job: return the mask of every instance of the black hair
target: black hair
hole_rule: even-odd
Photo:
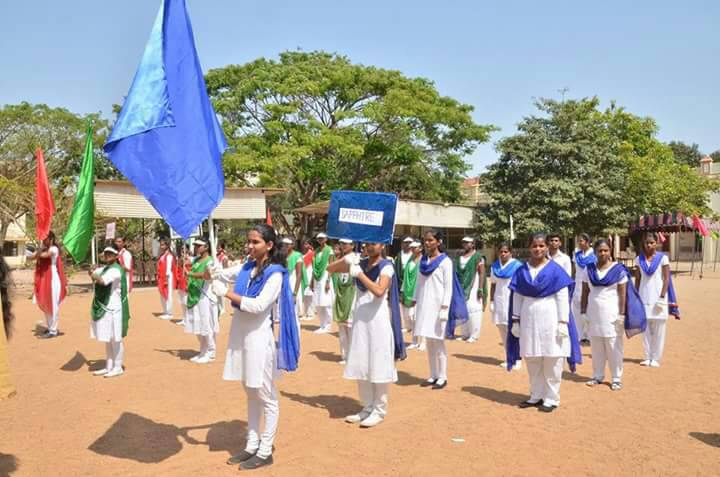
[[[160,243],[165,243],[167,245],[171,244],[169,238],[162,236],[164,237],[160,237],[159,240]]]
[[[642,243],[644,244],[647,240],[649,238],[653,239],[656,242],[660,241],[659,240],[657,233],[653,232],[645,232],[642,237]]]
[[[428,229],[423,232],[423,236],[429,234],[435,239],[440,242],[438,249],[441,253],[445,251],[443,237],[442,233],[439,230],[435,229]]]
[[[535,233],[531,235],[528,243],[530,247],[534,241],[537,240],[543,240],[547,246],[547,244],[549,239],[549,237],[553,237],[558,235],[553,235],[549,236],[542,232],[538,232],[540,233]]]
[[[272,242],[273,246],[268,255],[269,260],[265,264],[263,268],[269,264],[278,264],[286,267],[287,257],[287,249],[279,243],[277,234],[274,228],[267,224],[261,223],[254,226],[251,230],[259,233],[264,242]]]
[[[10,269],[4,258],[0,254],[0,297],[2,313],[2,320],[6,336],[9,340],[12,334],[12,323],[14,319],[14,316],[12,312],[12,304],[10,298],[10,288],[11,284]]]
[[[560,235],[556,233],[552,233],[548,234],[541,234],[545,236],[547,242],[548,241],[555,238],[556,238],[560,239],[562,242],[562,239]],[[531,243],[532,241],[532,235],[531,237]]]
[[[497,250],[499,250],[503,248],[507,248],[509,252],[512,252],[512,245],[507,241],[501,241],[497,247]]]
[[[602,238],[595,240],[593,247],[595,249],[602,245],[607,245],[610,250],[612,251],[612,247],[610,243],[607,239],[603,238]]]
[[[591,237],[586,233],[580,233],[578,236],[579,238],[584,240],[589,243],[593,243],[591,241]]]

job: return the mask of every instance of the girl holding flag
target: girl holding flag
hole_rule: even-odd
[[[530,398],[520,404],[521,408],[538,407],[541,412],[553,412],[560,404],[560,388],[564,359],[568,358],[571,371],[575,372],[575,365],[582,360],[573,317],[570,308],[570,297],[575,283],[558,263],[548,258],[546,234],[539,233],[532,236],[530,243],[530,259],[513,274],[509,287],[511,291],[510,312],[512,323],[507,342],[507,365],[509,371],[521,355],[526,361],[530,386]]]
[[[170,250],[169,245],[169,241],[165,238],[160,238],[159,244],[161,255],[158,261],[156,275],[157,286],[160,294],[161,304],[163,311],[159,318],[166,320],[172,319],[173,313],[172,309],[175,272],[176,265],[174,256]]]
[[[241,469],[253,469],[273,464],[272,450],[279,419],[279,400],[275,380],[279,378],[279,370],[293,371],[297,369],[300,348],[297,322],[293,300],[293,291],[290,285],[284,249],[280,245],[274,229],[266,224],[258,224],[248,232],[250,260],[244,264],[217,272],[213,285],[214,292],[219,296],[225,296],[232,302],[233,314],[223,375],[223,380],[243,382],[248,402],[248,428],[246,445],[244,451],[228,460],[228,465],[240,464]],[[272,312],[275,302],[279,302],[279,319],[280,327],[277,348],[273,331]],[[229,292],[226,283],[234,280],[234,288]],[[260,432],[261,418],[264,418],[264,432]]]
[[[585,316],[581,314],[581,297],[583,289],[583,285],[587,280],[587,266],[597,264],[597,258],[593,251],[590,238],[588,234],[583,233],[578,236],[578,248],[575,252],[573,258],[575,265],[575,286],[572,303],[572,309],[576,324],[578,337],[582,344],[589,344],[588,334],[587,330],[589,325],[585,319]]]
[[[198,338],[200,345],[199,353],[190,360],[198,364],[206,364],[215,360],[216,349],[215,336],[219,331],[219,320],[217,303],[218,299],[211,290],[211,282],[207,278],[209,270],[213,268],[214,259],[210,256],[207,244],[204,240],[196,239],[192,242],[195,248],[195,256],[188,277],[188,294],[187,301],[188,315],[185,321],[185,332],[195,334]]]
[[[643,236],[643,253],[639,254],[635,261],[637,266],[636,279],[636,285],[641,299],[644,305],[648,323],[647,330],[644,334],[644,344],[645,360],[639,363],[644,366],[660,367],[665,342],[666,330],[666,325],[669,314],[675,315],[676,319],[680,318],[679,311],[670,272],[670,263],[667,255],[657,250],[658,235],[650,232]]]
[[[492,301],[490,305],[490,309],[493,321],[498,329],[504,349],[507,340],[510,291],[508,287],[511,279],[516,270],[523,264],[521,262],[512,257],[512,249],[510,244],[506,242],[502,242],[497,249],[498,259],[496,259],[491,268],[491,290],[490,294]],[[518,370],[521,366],[521,361],[518,359],[513,367]],[[501,367],[507,367],[507,362],[502,362]]]
[[[329,265],[328,271],[338,273],[348,273],[354,280],[354,284],[357,289],[352,315],[353,323],[346,367],[344,373],[346,379],[357,380],[363,409],[359,413],[345,417],[347,423],[359,423],[361,427],[373,427],[382,422],[387,412],[388,398],[388,384],[397,381],[397,373],[394,361],[405,359],[405,352],[399,303],[397,279],[392,261],[383,257],[384,245],[377,243],[365,243],[367,258],[361,259],[356,253],[351,253]]]
[[[414,299],[416,310],[416,319],[414,336],[426,339],[430,372],[430,377],[420,386],[425,387],[431,386],[434,390],[446,388],[447,383],[447,353],[444,339],[453,339],[456,323],[465,323],[469,317],[462,287],[454,271],[452,260],[442,250],[442,240],[439,233],[431,230],[424,234],[425,256],[421,259]]]
[[[591,341],[593,374],[593,379],[587,382],[588,387],[602,384],[606,362],[611,373],[611,389],[615,391],[622,389],[623,360],[624,352],[623,334],[627,328],[628,337],[643,331],[646,326],[645,313],[637,292],[629,279],[630,273],[625,266],[612,260],[610,244],[604,239],[599,239],[594,246],[594,251],[597,258],[597,264],[588,264],[586,270],[586,280],[583,284],[581,302],[583,317],[587,313],[588,333]]]
[[[27,258],[37,260],[34,277],[34,300],[45,315],[47,326],[46,332],[39,337],[45,339],[58,337],[59,308],[66,295],[66,279],[61,254],[53,231],[49,231],[47,237],[43,240],[41,248]]]

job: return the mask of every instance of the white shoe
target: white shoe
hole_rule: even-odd
[[[212,361],[209,356],[208,357],[207,355],[199,357],[197,360],[193,361],[197,364],[207,364],[211,362]]]
[[[501,362],[499,366],[504,369],[507,369],[507,362]]]
[[[522,369],[522,361],[518,360],[513,367],[513,369]]]
[[[473,337],[466,339],[466,343],[473,343],[479,341],[475,338],[471,338]]]
[[[124,374],[124,370],[121,368],[119,369],[115,369],[109,372],[104,375],[105,378],[110,378],[120,376]]]
[[[97,370],[93,372],[93,375],[96,376],[102,376],[108,374],[109,372],[110,371],[105,368],[99,370]]]
[[[213,353],[208,353],[208,355],[207,356],[210,361],[214,361],[216,360],[216,356],[215,352],[211,352]]]
[[[339,363],[340,365],[344,365],[346,364],[346,360],[342,359],[344,360],[340,360]]]
[[[455,338],[456,341],[462,341],[466,340],[466,338],[462,336],[460,336]]]
[[[184,320],[182,320],[175,323],[177,324],[175,325],[184,326],[185,324]]]
[[[326,334],[330,333],[330,329],[320,328],[317,331],[316,329],[314,333],[319,334]]]
[[[418,346],[417,350],[420,351],[424,351],[426,350],[426,346],[425,345],[422,345]]]
[[[190,361],[192,362],[196,362],[203,356],[200,354],[198,354],[191,358],[190,357]]]
[[[371,413],[363,410],[358,413],[353,415],[346,416],[345,421],[345,422],[353,424],[361,423],[359,422],[363,421],[369,417]]]
[[[382,422],[384,418],[378,414],[373,412],[365,419],[360,422],[360,427],[366,428],[370,428],[375,426]]]
[[[406,349],[415,349],[419,348],[419,345],[414,343],[407,346]]]
[[[659,368],[660,366],[660,362],[655,360],[651,360],[649,366],[655,368]]]
[[[174,317],[173,316],[168,314],[159,315],[162,320],[170,320]]]
[[[641,364],[639,365],[644,366],[650,366],[651,364],[651,360],[645,360],[639,363]]]

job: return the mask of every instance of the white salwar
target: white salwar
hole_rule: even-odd
[[[45,314],[48,333],[54,334],[58,333],[59,318],[60,298],[62,290],[62,286],[58,270],[57,263],[59,259],[59,249],[55,246],[51,246],[48,250],[51,262],[51,288],[52,310],[50,314]]]
[[[329,273],[325,271],[319,280],[314,280],[313,297],[313,306],[317,313],[320,321],[320,327],[318,331],[328,332],[332,329],[333,313],[334,291]]]
[[[594,286],[588,279],[585,283],[589,289],[587,309],[588,325],[587,331],[591,342],[591,346],[593,373],[593,379],[601,382],[604,378],[605,365],[608,364],[613,383],[622,383],[624,344],[623,336],[624,332],[624,324],[618,324],[619,306],[618,286],[629,282],[626,276],[617,283],[606,287],[602,286]],[[597,269],[598,278],[602,280],[612,268],[619,264],[611,264],[607,269]]]
[[[510,292],[509,285],[512,278],[500,278],[491,272],[491,283],[495,285],[493,298],[493,306],[492,319],[497,328],[504,348],[507,340],[508,324],[508,319],[510,304]],[[517,259],[512,258],[505,264],[500,264],[503,270]]]
[[[115,268],[111,268],[102,275],[102,283],[106,286],[111,285],[111,291],[105,311],[102,317],[97,320],[91,320],[90,332],[91,338],[106,343],[106,370],[109,372],[117,371],[116,372],[122,371],[124,356],[124,347],[122,341],[122,324],[123,318],[122,314],[121,275],[120,271]]]
[[[545,406],[559,406],[560,402],[559,394],[564,358],[570,356],[571,343],[569,337],[558,337],[559,323],[568,323],[570,311],[568,289],[564,288],[554,294],[546,297],[527,297],[515,292],[513,296],[513,317],[520,320],[520,354],[527,364],[530,386],[530,403],[542,401]],[[548,263],[536,267],[529,267],[530,275],[533,280]]]
[[[480,280],[480,275],[476,270],[473,280],[469,296],[466,302],[468,313],[468,320],[463,326],[463,338],[475,341],[479,339],[482,325],[483,311],[483,302],[481,297],[477,297],[481,285]],[[461,265],[465,266],[470,257],[460,256]],[[485,264],[482,260],[480,263]]]
[[[282,274],[274,273],[267,280],[260,294],[255,298],[243,297],[240,304],[240,309],[233,307],[233,314],[223,375],[223,380],[243,382],[248,400],[248,429],[245,451],[257,454],[259,458],[266,458],[271,455],[279,418],[279,400],[275,380],[281,376],[277,368],[275,339],[273,334],[271,312],[282,290]],[[222,278],[226,281],[235,281],[242,265],[226,269],[222,273]],[[264,432],[260,433],[262,417],[265,422]],[[251,271],[251,279],[256,273],[256,268]]]
[[[387,297],[388,290],[382,297],[377,297],[370,292],[357,290],[352,316],[353,323],[347,361],[344,372],[344,378],[358,381],[359,394],[363,407],[363,413],[370,415],[374,414],[382,418],[387,414],[388,392],[388,384],[397,381],[397,373],[394,360],[394,343],[390,312]],[[380,272],[377,281],[383,276],[392,278],[394,271],[392,266],[385,266]]]
[[[659,266],[652,275],[646,274],[639,265],[639,256],[635,260],[635,264],[640,270],[641,277],[638,292],[645,309],[646,315],[648,322],[647,329],[643,335],[643,340],[645,359],[659,363],[663,356],[666,334],[666,325],[669,314],[668,306],[657,307],[656,305],[659,300],[662,292],[663,280],[663,267],[670,264],[668,257],[664,255]]]
[[[452,262],[447,256],[432,274],[426,276],[419,271],[415,290],[416,316],[414,336],[426,338],[430,373],[430,379],[447,381],[447,353],[444,340],[446,331],[447,321],[439,318],[441,308],[449,308],[452,297],[454,272]]]
[[[575,262],[575,287],[572,299],[572,311],[575,318],[575,323],[578,339],[583,340],[588,339],[588,323],[582,319],[581,308],[582,284],[588,281],[587,274],[587,270],[580,267],[573,255],[573,262]],[[584,258],[594,252],[589,247],[583,254]]]
[[[313,270],[312,263],[308,266],[306,266],[305,270],[307,283],[308,285],[305,290],[302,297],[302,312],[301,316],[308,320],[313,319],[315,312],[313,305],[313,290],[311,286],[310,286],[313,275]]]
[[[166,276],[168,292],[168,296],[167,299],[160,295],[161,304],[163,311],[163,315],[168,316],[172,316],[173,312],[174,277],[174,257],[167,251],[167,256],[165,260],[165,268],[164,275]]]
[[[216,336],[219,331],[218,297],[211,291],[211,280],[205,280],[200,295],[199,301],[192,307],[188,309],[187,317],[184,321],[184,328],[186,333],[197,335],[200,345],[199,357],[203,357],[214,358],[216,353]],[[207,267],[212,267],[213,262],[211,259]]]

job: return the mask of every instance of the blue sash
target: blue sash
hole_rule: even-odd
[[[651,263],[647,264],[647,259],[644,253],[641,253],[638,258],[639,264],[642,271],[647,275],[653,275],[658,268],[665,254],[661,252],[656,252]],[[676,319],[680,319],[680,313],[676,295],[672,279],[672,275],[670,273],[668,285],[668,300],[669,314],[674,316]]]
[[[626,290],[626,304],[624,325],[626,336],[630,338],[645,331],[647,327],[647,320],[644,306],[636,289],[633,283],[633,278],[628,269],[623,264],[617,263],[612,266],[603,279],[599,278],[597,268],[595,264],[588,265],[587,269],[589,282],[594,286],[601,286],[605,287],[613,285],[619,282],[624,277],[628,278]]]
[[[513,258],[503,267],[499,259],[494,262],[491,267],[492,273],[496,278],[505,279],[511,278],[515,271],[522,266],[522,262]]]
[[[280,328],[277,346],[278,350],[278,357],[277,368],[288,371],[293,371],[297,370],[300,351],[299,332],[297,326],[293,297],[288,278],[288,270],[281,265],[273,264],[266,267],[261,274],[251,279],[251,271],[256,265],[256,261],[248,261],[242,268],[237,278],[233,292],[244,297],[255,298],[260,294],[271,275],[275,273],[282,273],[282,286],[279,298]],[[231,306],[240,309],[238,305],[233,302]]]
[[[465,323],[468,319],[467,305],[464,296],[464,290],[457,274],[453,271],[453,288],[450,306],[448,312],[448,319],[446,327],[446,337],[452,339],[455,334],[455,329],[458,324]],[[431,262],[428,261],[428,257],[424,254],[421,260],[419,271],[425,276],[431,275],[438,267],[443,260],[449,259],[445,253],[442,253]]]
[[[589,265],[595,265],[597,262],[597,258],[592,249],[588,255],[584,255],[582,251],[579,250],[575,252],[574,257],[576,265],[577,266],[582,269],[584,269]]]

